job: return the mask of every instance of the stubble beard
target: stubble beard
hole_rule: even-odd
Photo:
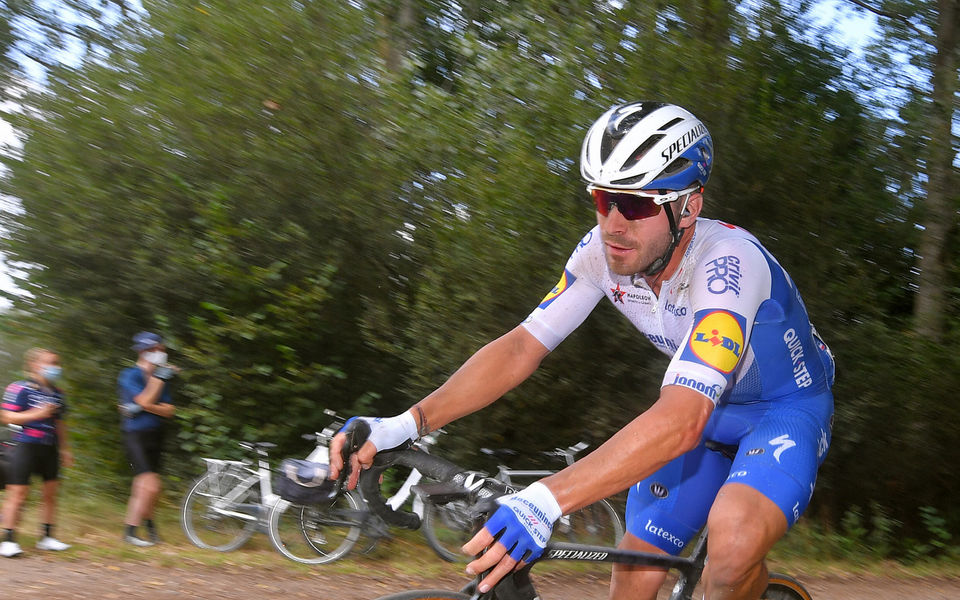
[[[648,270],[652,263],[664,254],[670,245],[669,234],[664,240],[652,240],[648,243],[629,246],[636,249],[637,255],[635,260],[629,262],[610,255],[609,249],[604,245],[604,255],[609,271],[617,275],[624,276],[642,275]],[[616,243],[616,239],[611,238],[603,240]]]

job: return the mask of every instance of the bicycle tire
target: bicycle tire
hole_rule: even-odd
[[[289,559],[304,564],[323,564],[332,562],[344,556],[353,548],[360,536],[362,528],[360,513],[364,504],[358,493],[351,491],[342,495],[330,506],[300,505],[281,500],[271,508],[268,524],[268,534],[273,545],[278,551]]]
[[[461,546],[470,540],[475,533],[467,502],[458,500],[443,504],[428,504],[425,506],[422,527],[423,534],[428,544],[438,556],[449,562],[467,562],[471,558],[459,551]]]
[[[197,547],[224,552],[235,550],[247,542],[256,531],[262,507],[260,492],[258,486],[251,486],[245,491],[229,506],[219,506],[215,504],[239,486],[247,479],[247,475],[230,470],[208,473],[196,479],[185,496],[181,508],[181,525],[188,539]],[[230,515],[230,512],[248,514],[256,513],[257,518],[245,519]]]
[[[472,596],[459,592],[454,592],[442,590],[411,590],[409,591],[401,592],[377,598],[376,600],[469,600]]]
[[[569,515],[562,520],[555,523],[552,537],[552,541],[610,547],[616,547],[620,542],[624,534],[624,527],[619,515],[612,505],[605,499],[589,505]]]
[[[795,579],[786,575],[775,573],[770,573],[768,579],[768,585],[764,593],[760,600],[812,600],[810,593]]]

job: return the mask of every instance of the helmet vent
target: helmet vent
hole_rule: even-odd
[[[645,141],[639,145],[632,155],[627,160],[622,166],[620,170],[622,171],[626,170],[642,159],[649,149],[665,137],[663,134],[658,134],[650,137]]]
[[[679,123],[683,122],[684,119],[678,117],[670,121],[661,127],[658,131],[666,131],[675,125]]]
[[[620,107],[610,116],[605,128],[601,143],[601,161],[606,161],[614,146],[636,125],[653,112],[666,105],[658,102],[643,102],[628,104]]]
[[[611,181],[612,184],[619,185],[631,185],[637,183],[641,181],[646,177],[647,173],[643,173],[643,174],[621,179]]]
[[[676,159],[669,164],[664,170],[662,174],[665,175],[671,175],[678,172],[683,170],[692,165],[692,162],[686,158],[681,156]]]

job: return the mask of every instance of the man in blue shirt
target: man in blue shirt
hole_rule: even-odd
[[[3,423],[15,427],[17,431],[13,438],[16,443],[11,454],[5,500],[2,515],[4,538],[0,545],[0,556],[11,557],[21,554],[22,550],[15,540],[15,528],[20,516],[20,510],[28,494],[30,475],[37,474],[43,478],[42,534],[36,545],[38,549],[60,551],[70,547],[52,536],[52,530],[55,517],[60,465],[71,466],[73,459],[68,446],[67,433],[63,420],[66,409],[62,392],[55,384],[62,374],[58,355],[43,348],[33,348],[25,354],[25,371],[28,379],[9,384],[4,393],[0,413]]]
[[[138,355],[136,366],[122,370],[118,378],[119,409],[122,416],[122,427],[125,447],[134,475],[125,521],[124,541],[139,547],[152,546],[158,540],[153,518],[154,509],[162,488],[159,470],[162,447],[166,425],[175,413],[169,386],[178,369],[167,364],[167,356],[161,335],[150,332],[140,332],[134,336],[132,348]],[[147,530],[148,539],[139,538],[136,531],[142,521]]]

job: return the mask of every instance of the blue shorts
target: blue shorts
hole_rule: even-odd
[[[707,448],[703,442],[695,449],[675,459],[650,476],[630,488],[625,516],[628,532],[670,554],[678,554],[704,525],[718,490],[727,482],[744,484],[757,490],[776,504],[786,516],[788,527],[793,525],[806,508],[812,496],[818,470],[830,445],[833,396],[829,392],[818,396],[806,397],[789,397],[776,401],[742,405],[722,405],[715,409],[704,431],[703,439],[738,446],[736,457],[732,461],[721,453]]]

